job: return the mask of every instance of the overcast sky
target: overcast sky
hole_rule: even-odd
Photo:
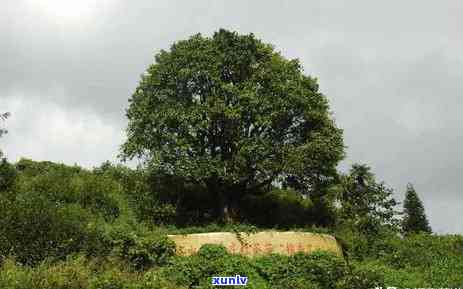
[[[2,0],[0,12],[0,112],[9,111],[13,116],[4,124],[11,132],[0,140],[0,146],[11,161],[17,161],[20,157],[61,162],[92,167],[106,160],[116,160],[119,146],[123,141],[126,122],[124,111],[141,75],[159,50],[168,48],[173,42],[197,33],[209,35],[222,27],[243,33],[253,33],[266,42],[270,42],[288,58],[299,58],[307,74],[318,77],[322,92],[328,96],[337,123],[344,131],[348,157],[339,168],[344,169],[354,162],[368,163],[378,178],[394,188],[397,199],[402,200],[407,182],[412,182],[424,201],[433,229],[439,233],[463,233],[463,196],[460,191],[463,186],[463,124],[463,1],[377,1],[373,0],[357,1],[235,1],[71,0]]]

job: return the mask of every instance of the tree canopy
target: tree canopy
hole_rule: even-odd
[[[225,210],[243,195],[254,192],[265,186],[277,181],[284,182],[289,179],[300,188],[301,193],[311,193],[321,184],[328,182],[336,175],[336,166],[344,154],[342,131],[336,126],[330,113],[327,98],[320,92],[316,79],[303,74],[299,60],[287,60],[271,46],[257,39],[253,34],[243,35],[221,29],[210,38],[198,34],[186,40],[174,43],[169,51],[162,51],[156,55],[155,61],[142,76],[139,85],[129,101],[127,139],[122,148],[124,158],[142,157],[152,169],[165,173],[183,177],[188,180],[205,185],[209,191],[214,192]]]
[[[392,195],[393,191],[382,182],[377,181],[369,166],[362,164],[354,164],[348,174],[342,176],[340,184],[341,188],[339,198],[341,205],[340,216],[342,221],[349,223],[361,231],[369,234],[376,233],[382,227],[388,227],[396,230],[398,224],[396,218],[396,213],[395,208],[398,204]]]

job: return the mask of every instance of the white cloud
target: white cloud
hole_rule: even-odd
[[[72,164],[76,163],[89,167],[97,165],[106,160],[115,160],[118,149],[123,140],[123,127],[118,123],[107,121],[93,111],[76,111],[70,110],[51,102],[43,102],[38,98],[27,98],[23,96],[10,96],[2,101],[2,109],[11,112],[11,116],[7,121],[6,125],[10,132],[2,140],[2,149],[10,160],[15,161],[22,157],[38,160],[47,160]]]

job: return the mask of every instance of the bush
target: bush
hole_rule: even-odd
[[[11,259],[7,260],[0,270],[0,288],[17,289],[28,289],[32,288],[37,289],[84,289],[88,288],[88,279],[91,272],[90,268],[83,258],[77,258],[71,260],[53,265],[46,263],[44,263],[35,268],[25,267],[18,265]]]
[[[170,282],[165,279],[166,278],[161,277],[158,271],[148,271],[148,272],[144,274],[143,278],[141,281],[138,289],[178,289],[187,288]]]
[[[128,191],[133,208],[136,213],[139,220],[143,221],[147,221],[154,224],[173,224],[182,226],[201,225],[214,220],[214,212],[215,201],[214,196],[209,193],[205,187],[197,184],[192,184],[181,178],[173,176],[157,174],[156,172],[150,172],[136,171],[131,175],[131,180],[127,182],[132,184]]]
[[[300,194],[290,190],[275,189],[268,193],[260,195],[248,195],[242,200],[240,208],[243,220],[252,224],[265,227],[273,227],[277,226],[286,228],[310,224],[310,217],[313,213],[314,208],[310,199],[303,199]]]
[[[347,258],[353,261],[362,261],[371,258],[375,259],[392,254],[394,246],[391,242],[392,239],[397,238],[396,232],[388,230],[387,228],[383,228],[374,235],[365,234],[358,230],[358,228],[353,228],[350,226],[345,226],[340,230],[336,230],[336,236],[342,247]]]
[[[418,288],[428,286],[424,275],[424,271],[417,271],[408,269],[395,269],[391,267],[385,265],[384,263],[376,261],[366,262],[358,265],[364,267],[377,268],[376,270],[381,272],[383,276],[384,284],[389,284],[401,288]],[[447,287],[447,283],[440,283],[446,285]]]
[[[383,268],[379,267],[369,266],[354,266],[351,268],[351,272],[338,282],[336,288],[343,289],[356,289],[365,288],[365,289],[381,287],[385,286],[385,284],[389,284],[397,287],[397,283],[385,283],[383,275]]]
[[[206,244],[202,246],[201,247],[198,252],[198,255],[206,259],[217,259],[227,257],[228,255],[227,249],[222,245],[210,244]]]
[[[100,214],[108,221],[111,221],[115,219],[119,216],[120,212],[118,201],[113,197],[116,195],[121,195],[122,193],[120,185],[115,181],[105,176],[98,176],[90,174],[84,174],[86,175],[76,176],[71,179],[71,189],[78,197],[78,203],[84,208],[89,208],[93,213]]]
[[[138,220],[142,221],[146,221],[153,224],[164,224],[175,223],[177,216],[177,210],[176,206],[166,202],[161,202],[158,198],[155,193],[143,191],[136,195],[132,195],[131,198],[132,206],[137,216]]]
[[[13,200],[0,197],[0,255],[14,255],[20,263],[33,265],[49,257],[61,259],[71,253],[83,250],[89,250],[95,252],[100,250],[99,232],[89,213],[76,205],[63,205],[52,202],[42,196],[35,194],[20,194]]]
[[[292,277],[289,277],[282,279],[271,286],[270,288],[275,289],[321,289],[324,287],[320,287],[318,284],[308,280],[306,278],[298,277],[294,278]]]
[[[52,171],[59,172],[61,175],[61,177],[68,177],[79,173],[85,170],[78,166],[68,166],[63,164],[59,164],[47,161],[38,162],[28,159],[21,158],[20,161],[16,163],[16,169],[23,175],[30,177],[38,176],[46,173]]]
[[[14,191],[21,193],[30,193],[32,192],[46,196],[53,201],[68,203],[77,203],[86,208],[90,209],[95,213],[101,213],[105,216],[113,219],[118,216],[118,204],[113,196],[122,194],[122,187],[117,180],[109,175],[100,174],[85,170],[77,166],[69,166],[47,162],[36,162],[22,158],[16,165],[19,174],[19,178]]]
[[[329,253],[321,252],[315,252],[309,255],[300,253],[288,257],[284,256],[274,255],[266,256],[259,258],[255,261],[255,265],[258,270],[259,274],[275,286],[283,286],[282,282],[296,282],[296,285],[302,278],[308,283],[315,283],[321,286],[321,288],[334,288],[337,280],[341,279],[346,273],[346,265],[342,259]]]
[[[252,263],[251,259],[238,255],[230,255],[222,245],[203,245],[197,255],[186,257],[175,257],[171,263],[166,267],[162,269],[161,273],[163,277],[179,285],[187,287],[199,286],[202,288],[215,288],[211,284],[212,276],[233,276],[237,275],[244,276],[248,276],[248,281],[247,288],[264,288],[266,283],[264,279],[258,274]]]
[[[374,239],[355,232],[343,232],[340,237],[347,243],[348,251],[348,257],[357,265],[361,264],[375,268],[376,273],[380,273],[381,278],[372,278],[380,281],[384,280],[385,285],[391,284],[400,288],[439,287],[443,284],[447,287],[459,287],[463,282],[463,277],[459,272],[463,271],[463,253],[462,249],[463,241],[463,236],[440,236],[425,234],[420,234],[401,237],[391,232],[384,231]],[[368,273],[364,271],[353,271],[349,282],[351,283],[363,276],[374,276],[372,272]]]
[[[437,264],[444,265],[452,260],[457,260],[463,263],[463,252],[461,249],[461,245],[463,242],[463,236],[436,236],[424,234],[418,234],[416,235],[412,235],[405,238],[395,237],[391,237],[387,239],[390,249],[390,253],[384,255],[382,259],[387,264],[395,268],[417,267],[428,268],[437,265]]]
[[[175,252],[175,244],[164,235],[151,234],[145,235],[132,231],[121,229],[123,230],[116,230],[110,233],[111,243],[113,250],[113,254],[114,254],[123,260],[129,263],[132,268],[136,270],[145,270],[153,266],[158,266],[165,265],[174,254]]]
[[[11,289],[118,289],[178,289],[179,287],[171,284],[154,272],[148,272],[144,275],[136,273],[130,273],[113,266],[108,267],[107,265],[102,267],[92,261],[78,256],[74,258],[69,258],[66,262],[50,263],[43,263],[34,268],[17,265],[14,261],[8,258],[0,269],[0,288]]]
[[[9,163],[7,161],[4,157],[0,161],[0,192],[3,192],[8,191],[12,189],[15,182],[17,176],[17,172],[15,167]]]
[[[203,245],[197,254],[189,257],[175,257],[171,263],[161,271],[163,276],[176,284],[189,287],[196,286],[203,288],[210,287],[212,276],[234,276],[239,275],[248,277],[248,287],[253,288],[335,288],[336,284],[345,277],[347,273],[346,266],[342,259],[329,253],[319,252],[309,255],[300,253],[292,256],[272,255],[254,258],[250,258],[238,255],[229,254],[222,245]]]
[[[306,278],[314,281],[321,285],[322,288],[333,288],[338,280],[346,274],[346,266],[344,260],[333,254],[319,251],[320,252],[315,252],[309,255],[300,253],[290,257],[290,266],[295,270],[299,270],[299,274],[302,276],[311,276]]]
[[[106,165],[92,171],[46,162],[20,161],[15,167],[3,160],[0,164],[0,288],[17,289],[55,289],[104,288],[142,289],[192,287],[211,288],[211,276],[249,276],[249,288],[359,289],[392,286],[403,288],[434,288],[443,286],[458,288],[463,284],[463,236],[410,235],[405,238],[386,228],[380,228],[375,235],[367,236],[356,227],[344,226],[336,233],[347,251],[349,266],[339,257],[321,251],[308,255],[300,253],[292,256],[271,255],[253,258],[230,254],[221,245],[204,245],[195,256],[185,257],[174,256],[175,245],[166,237],[167,233],[179,234],[226,231],[233,232],[256,232],[261,229],[245,223],[225,224],[207,222],[212,203],[201,203],[203,198],[207,199],[207,192],[188,194],[202,188],[179,182],[177,178],[165,179],[159,188],[162,193],[150,194],[150,181],[144,171]],[[244,217],[265,227],[271,224],[283,228],[306,223],[306,217],[317,212],[309,199],[302,199],[292,191],[275,190],[269,193],[256,196],[242,208]],[[135,219],[136,212],[140,220],[149,220],[149,227]],[[326,233],[329,228],[317,229],[310,230]],[[330,215],[330,202],[323,211]],[[142,209],[133,213],[129,207]],[[153,223],[164,223],[160,227]],[[300,227],[296,230],[308,230]]]
[[[138,282],[132,275],[121,272],[117,270],[108,270],[98,275],[90,280],[88,289],[121,289],[138,288],[140,287],[135,287]]]
[[[87,172],[79,171],[81,172],[72,174],[66,169],[62,169],[58,167],[49,170],[37,175],[33,176],[26,174],[20,174],[15,191],[20,194],[25,193],[35,193],[48,198],[50,201],[69,204],[78,204],[84,208],[87,208],[95,214],[99,214],[109,221],[113,220],[119,216],[119,206],[114,196],[122,193],[118,183],[106,177],[99,177]]]

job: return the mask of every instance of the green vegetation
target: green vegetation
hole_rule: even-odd
[[[304,75],[297,61],[285,59],[270,46],[250,35],[243,36],[222,30],[208,38],[197,35],[173,45],[171,49],[160,53],[132,97],[129,112],[128,140],[123,146],[123,157],[143,157],[145,164],[135,169],[108,162],[92,169],[24,159],[12,164],[3,157],[0,163],[0,288],[17,289],[60,289],[211,288],[211,276],[248,276],[250,288],[362,289],[390,286],[402,288],[427,287],[461,287],[463,283],[463,236],[440,236],[431,234],[421,202],[410,185],[407,190],[405,217],[402,221],[391,189],[378,180],[367,165],[355,164],[348,173],[337,173],[336,166],[343,156],[342,134],[331,118],[326,97],[319,93],[315,79]],[[166,234],[224,231],[250,233],[268,229],[308,231],[334,234],[344,249],[344,258],[321,252],[289,256],[271,255],[253,258],[230,254],[222,246],[204,245],[196,255],[185,257],[175,256],[175,246]]]
[[[11,114],[7,112],[5,113],[0,113],[0,121],[3,121],[7,119],[10,115]],[[0,128],[0,137],[8,132],[6,129]],[[0,149],[0,158],[4,157],[3,156],[3,153]]]
[[[405,215],[402,224],[402,231],[406,234],[423,232],[426,233],[432,233],[429,223],[425,214],[424,207],[422,202],[419,197],[414,188],[411,184],[408,184],[404,203],[404,213]]]
[[[315,79],[302,74],[302,68],[298,60],[286,60],[269,45],[262,42],[252,35],[241,35],[221,29],[210,38],[196,35],[187,40],[175,43],[169,51],[161,51],[142,78],[138,87],[130,100],[127,116],[129,121],[128,130],[128,139],[123,146],[123,155],[128,158],[142,157],[153,172],[169,176],[209,194],[215,205],[211,214],[229,221],[240,217],[238,210],[243,197],[258,194],[277,181],[287,183],[301,194],[316,193],[336,176],[336,166],[343,156],[342,131],[337,128],[331,117],[326,97],[318,91],[318,85]]]
[[[287,207],[286,216],[277,214],[270,219],[260,218],[259,225],[211,222],[195,226],[171,223],[163,224],[152,218],[164,218],[164,214],[153,214],[145,218],[135,211],[145,205],[145,198],[138,199],[131,189],[147,189],[141,181],[146,177],[146,171],[108,164],[90,170],[47,162],[37,162],[24,159],[15,164],[4,161],[6,175],[13,179],[0,193],[0,288],[187,288],[191,286],[209,287],[211,276],[240,274],[250,277],[250,288],[370,288],[381,285],[408,286],[459,286],[463,280],[460,273],[463,268],[463,236],[438,236],[426,234],[410,234],[404,237],[394,231],[390,222],[380,222],[375,215],[372,227],[361,225],[350,218],[343,217],[347,209],[352,210],[358,205],[351,203],[345,209],[333,207],[336,223],[325,227],[312,227],[309,222],[292,227],[285,221],[273,228],[283,230],[287,228],[335,234],[343,245],[346,255],[344,259],[321,252],[308,255],[300,254],[289,257],[276,255],[254,258],[228,254],[223,248],[211,245],[203,247],[198,254],[190,257],[174,257],[174,245],[166,238],[167,234],[219,231],[242,231],[253,232],[269,228],[281,217],[287,221],[304,213]],[[284,209],[288,203],[301,209],[307,206],[307,199],[300,199],[279,188],[268,193],[275,196],[272,200]],[[267,215],[268,207],[263,206],[261,211],[254,212],[255,219]],[[339,185],[329,193],[335,195],[342,191]],[[369,185],[376,184],[370,174]],[[353,179],[350,173],[346,178]]]

